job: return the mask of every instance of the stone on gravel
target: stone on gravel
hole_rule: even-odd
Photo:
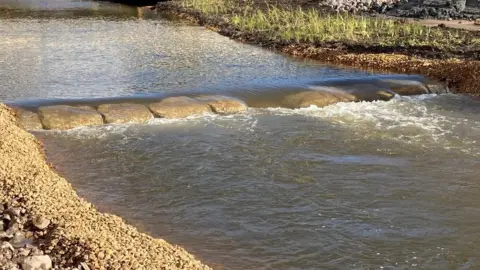
[[[42,255],[38,256],[31,256],[24,259],[21,265],[23,270],[47,270],[52,268],[52,261],[49,256],[45,255]]]
[[[12,251],[14,251],[14,249],[12,245],[8,242],[6,242],[6,241],[2,243],[0,247],[2,249],[8,249]]]
[[[11,107],[14,111],[19,123],[24,129],[31,130],[39,130],[43,129],[41,122],[38,115],[36,113],[17,107]]]
[[[324,90],[326,91],[318,90],[312,90],[288,95],[283,99],[282,104],[284,106],[291,109],[298,108],[305,108],[314,105],[318,107],[323,107],[340,102],[348,102],[355,101],[358,99],[353,95],[345,92],[333,90]]]
[[[144,123],[154,118],[149,109],[144,105],[141,104],[123,103],[120,104],[103,104],[98,107],[97,111],[103,115],[106,123],[118,124],[125,123]]]
[[[51,221],[42,216],[39,216],[34,219],[33,220],[33,224],[37,229],[42,230],[46,229],[49,226],[50,222]]]
[[[163,118],[184,118],[190,116],[197,115],[201,115],[212,111],[209,105],[203,102],[201,102],[195,99],[184,96],[178,97],[172,97],[166,98],[158,102],[149,104],[150,110],[157,116]]]
[[[103,118],[97,111],[92,108],[88,106],[80,106],[58,105],[50,106],[41,107],[38,109],[41,121],[45,129],[51,129],[66,130],[81,126],[88,126],[103,125]]]
[[[218,95],[212,95],[208,96],[201,96],[195,99],[201,102],[203,102],[209,105],[214,113],[221,114],[230,114],[237,113],[242,111],[246,111],[248,108],[246,104],[242,101],[238,99],[230,97]]]

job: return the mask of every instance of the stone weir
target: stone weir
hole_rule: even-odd
[[[73,103],[69,102],[26,107],[14,104],[10,105],[23,128],[30,130],[66,130],[82,126],[95,126],[107,124],[144,123],[154,118],[180,118],[211,113],[224,115],[233,114],[245,111],[250,107],[256,108],[279,107],[294,109],[312,106],[322,107],[341,102],[351,102],[383,100],[388,101],[396,95],[416,95],[432,93],[445,93],[449,90],[444,86],[438,83],[421,81],[396,79],[376,79],[374,80],[340,81],[314,83],[307,88],[271,93],[264,98],[260,95],[242,94],[242,92],[232,93],[232,96],[214,95],[169,96],[162,99],[112,100],[108,102]]]

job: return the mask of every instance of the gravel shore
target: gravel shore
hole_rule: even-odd
[[[156,239],[139,232],[132,226],[128,225],[119,217],[98,212],[95,207],[78,196],[69,183],[55,172],[45,160],[41,145],[33,135],[20,128],[13,115],[13,111],[0,103],[0,220],[3,224],[0,233],[1,252],[0,257],[0,269],[42,269],[33,266],[56,269],[210,269],[180,247],[172,245],[161,239]]]

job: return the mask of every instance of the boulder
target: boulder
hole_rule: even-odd
[[[407,96],[408,95],[415,95],[428,94],[429,92],[428,88],[420,81],[408,80],[386,79],[382,79],[378,81],[382,85],[386,87],[396,94]]]
[[[312,105],[319,107],[323,107],[340,102],[350,102],[358,100],[354,95],[344,92],[340,91],[336,91],[310,90],[311,91],[306,91],[288,95],[283,98],[282,105],[288,108],[303,108],[308,107]]]
[[[230,114],[237,113],[242,111],[246,111],[249,107],[244,102],[238,99],[230,97],[218,95],[210,95],[208,96],[202,96],[195,98],[199,101],[208,104],[211,108],[214,113],[221,114]]]
[[[39,117],[36,113],[17,107],[12,107],[13,110],[19,123],[24,129],[31,130],[39,130],[43,128],[40,120]]]
[[[25,258],[21,264],[23,270],[45,270],[52,269],[52,261],[50,257],[46,255],[41,255],[37,256],[32,256]]]
[[[212,110],[208,104],[199,101],[195,99],[183,96],[178,97],[172,97],[166,98],[158,102],[149,104],[149,109],[157,116],[163,118],[182,118],[194,115],[199,115],[211,112]]]
[[[97,111],[102,114],[104,118],[106,123],[113,123],[117,124],[124,123],[143,123],[149,120],[153,119],[153,115],[147,107],[141,104],[121,103],[123,104],[103,104],[98,107]]]
[[[88,126],[103,125],[103,118],[97,111],[92,108],[88,106],[78,106],[58,105],[53,106],[47,106],[38,108],[40,118],[45,129],[51,129],[66,130],[77,127],[82,126]]]

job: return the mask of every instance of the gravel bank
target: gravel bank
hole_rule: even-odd
[[[1,237],[3,262],[12,268],[1,268],[4,269],[29,269],[22,265],[26,258],[36,255],[45,257],[29,259],[51,260],[54,269],[79,269],[82,263],[92,269],[210,269],[180,247],[171,245],[163,240],[153,238],[139,232],[132,226],[128,225],[119,217],[98,212],[92,205],[79,197],[69,183],[55,172],[45,160],[41,146],[34,136],[19,127],[10,109],[0,103],[0,206],[3,225]],[[12,222],[18,223],[14,230],[8,231],[14,226]]]

